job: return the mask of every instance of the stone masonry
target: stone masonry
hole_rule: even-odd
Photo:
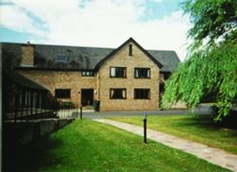
[[[154,110],[159,108],[159,91],[158,93],[159,87],[159,69],[156,64],[152,61],[137,47],[133,44],[129,43],[118,52],[105,63],[100,69],[98,74],[100,83],[99,88],[99,98],[101,102],[101,110],[144,110],[142,109],[150,110]],[[110,88],[126,88],[127,92],[127,99],[117,99],[119,100],[110,99],[109,92]],[[127,73],[127,78],[110,78],[110,66],[126,67]],[[134,78],[134,67],[139,67],[150,68],[151,72],[151,78],[147,79],[142,79]],[[134,99],[134,88],[149,88],[151,93],[150,99],[138,100],[140,99]],[[132,45],[133,49],[133,55],[129,57],[129,45]]]
[[[67,99],[63,99],[63,101],[72,101],[77,105],[81,105],[81,89],[93,89],[94,99],[100,101],[100,110],[104,111],[121,110],[155,110],[159,108],[159,82],[160,70],[157,64],[148,57],[141,48],[137,46],[134,42],[130,41],[125,44],[114,54],[105,61],[99,68],[95,75],[90,77],[82,76],[82,71],[78,70],[74,71],[66,70],[53,70],[27,69],[29,70],[17,69],[20,73],[37,83],[49,89],[49,90],[53,96],[56,89],[71,89],[71,97]],[[22,48],[22,57],[21,66],[33,66],[34,62],[34,46],[30,45],[24,45]],[[110,67],[126,67],[126,78],[110,78]],[[115,88],[122,88],[126,89],[126,99],[110,99],[110,90]],[[134,99],[134,88],[145,89],[150,89],[150,99]],[[137,67],[146,68],[150,68],[150,78],[134,78],[134,69]],[[132,46],[132,55],[129,54],[129,50]]]
[[[55,88],[56,89],[71,89],[71,98],[69,99],[60,99],[63,101],[71,101],[75,103],[76,105],[80,105],[81,103],[81,89],[86,88],[96,89],[96,77],[83,77],[81,76],[81,72],[69,71],[21,71],[21,73],[36,82],[44,86],[44,87],[48,88],[52,95],[54,95]]]
[[[21,48],[22,54],[21,62],[21,66],[33,66],[34,64],[34,47],[32,45],[28,44],[27,45],[23,45]]]

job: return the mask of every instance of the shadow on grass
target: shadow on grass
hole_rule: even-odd
[[[202,127],[207,128],[213,127],[215,126],[215,122],[214,122],[212,117],[209,115],[201,115],[203,116],[197,115],[189,115],[191,116],[187,118],[187,117],[181,119],[177,119],[177,120],[174,124],[181,127],[188,126]]]
[[[215,124],[218,126],[224,128],[230,129],[237,130],[237,113],[235,110],[235,113],[233,112],[229,115],[225,117],[220,121]]]
[[[9,144],[9,140],[3,140],[3,147],[2,158],[3,168],[2,166],[3,171],[37,171],[40,167],[43,162],[45,168],[45,166],[51,166],[55,165],[58,161],[61,161],[56,157],[52,157],[50,153],[50,150],[58,147],[62,144],[62,140],[58,139],[59,140],[51,140],[49,136],[50,135],[47,135],[30,143],[23,146],[16,145],[13,143]],[[50,159],[53,158],[53,161],[48,159]]]
[[[220,121],[214,121],[214,117],[211,115],[193,115],[192,118],[188,118],[182,119],[182,125],[180,122],[180,125],[193,126],[206,128],[217,129],[227,129],[236,130],[237,132],[237,115],[233,115],[227,116]]]

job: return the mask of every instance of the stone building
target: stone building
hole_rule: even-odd
[[[2,55],[7,55],[14,59],[16,64],[15,70],[21,75],[48,89],[52,95],[61,100],[73,102],[77,105],[88,106],[92,106],[94,101],[97,100],[100,102],[100,111],[125,110],[159,110],[160,96],[164,88],[164,82],[177,67],[180,61],[178,57],[174,51],[146,50],[132,38],[130,38],[116,49],[106,48],[84,47],[47,45],[8,43],[1,43]]]

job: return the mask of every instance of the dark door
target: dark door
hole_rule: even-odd
[[[92,89],[82,89],[81,92],[81,102],[82,106],[92,106],[93,104],[94,90]]]

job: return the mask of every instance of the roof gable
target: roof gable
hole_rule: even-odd
[[[125,46],[131,42],[132,43],[138,47],[147,57],[151,60],[160,68],[162,68],[163,65],[158,61],[147,51],[139,44],[132,38],[129,38],[128,40],[121,45],[116,49],[115,49],[112,51],[103,59],[96,65],[95,70],[98,71],[101,66],[109,59],[118,52]]]

